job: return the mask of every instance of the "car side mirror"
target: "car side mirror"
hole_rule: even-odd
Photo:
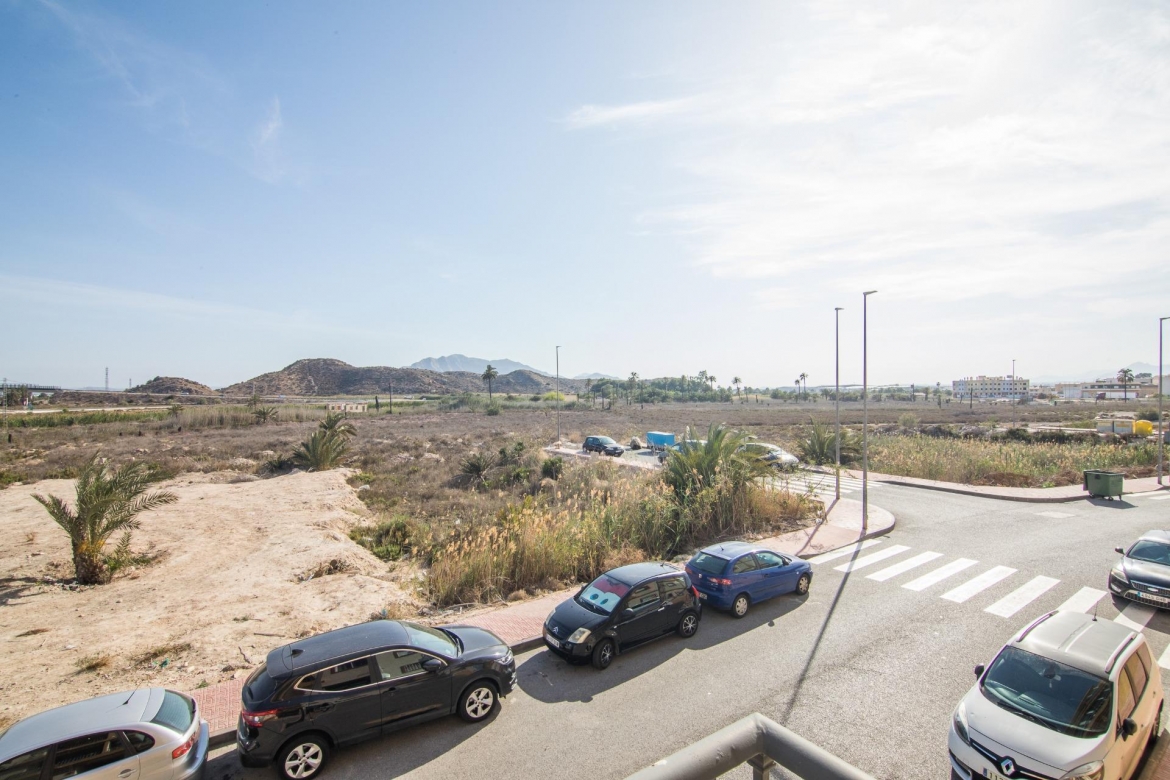
[[[440,659],[431,658],[424,661],[421,666],[424,671],[431,672],[436,672],[442,670],[445,665]]]
[[[1121,734],[1123,739],[1127,739],[1136,733],[1137,729],[1137,723],[1131,718],[1125,718],[1121,725]]]
[[[1124,555],[1125,551],[1123,547],[1118,546],[1114,548],[1115,552],[1119,553]]]
[[[977,678],[981,678],[985,670],[985,665],[979,664],[974,667],[974,673]]]
[[[622,610],[621,617],[623,621],[632,619],[636,616],[634,610],[630,608],[626,608]]]

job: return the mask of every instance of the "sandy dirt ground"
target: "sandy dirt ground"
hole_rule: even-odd
[[[72,480],[47,480],[0,491],[0,725],[50,707],[113,691],[151,685],[188,690],[244,674],[273,648],[300,636],[362,621],[381,608],[406,607],[415,601],[409,573],[390,574],[387,565],[348,539],[347,531],[369,514],[347,481],[348,469],[320,473],[303,473],[262,480],[234,473],[188,474],[159,485],[177,494],[178,502],[141,516],[142,528],[135,533],[133,549],[157,556],[151,564],[122,572],[107,586],[80,588],[70,582],[73,576],[68,539],[31,495],[37,493],[73,498]],[[105,657],[92,672],[80,670],[79,663]],[[330,569],[343,571],[309,578],[311,573]]]

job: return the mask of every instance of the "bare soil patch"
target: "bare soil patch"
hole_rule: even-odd
[[[382,608],[415,610],[411,567],[401,565],[394,570],[348,539],[348,531],[369,513],[346,481],[351,472],[344,470],[298,474],[264,480],[236,482],[239,473],[188,474],[160,485],[178,494],[179,502],[142,516],[142,528],[135,535],[134,550],[156,556],[152,564],[122,573],[110,585],[80,588],[73,584],[68,539],[30,495],[35,492],[73,497],[72,480],[47,480],[0,491],[0,707],[0,719],[13,720],[52,706],[112,691],[159,684],[184,691],[226,680],[259,663],[270,649],[304,635],[363,621]]]

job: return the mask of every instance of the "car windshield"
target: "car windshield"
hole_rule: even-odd
[[[1080,737],[1098,736],[1108,730],[1113,686],[1108,680],[1018,648],[1010,647],[1004,649],[991,665],[979,688],[987,698],[1002,708],[1063,734]]]
[[[690,561],[690,565],[694,568],[705,573],[713,575],[719,575],[723,573],[727,563],[727,559],[704,552],[700,552]]]
[[[603,574],[587,586],[576,598],[579,603],[604,614],[610,614],[621,599],[630,590],[630,586],[611,577],[607,574]]]
[[[443,630],[403,621],[401,624],[407,631],[410,644],[421,649],[449,656],[458,655],[459,649],[453,637]]]
[[[1170,566],[1170,545],[1159,542],[1142,540],[1135,543],[1126,556],[1136,560]]]
[[[617,443],[611,438],[603,436],[601,437],[597,437],[598,443],[605,445],[613,445]]]

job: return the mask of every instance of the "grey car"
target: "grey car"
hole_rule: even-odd
[[[1120,547],[1114,549],[1123,556],[1110,572],[1108,583],[1110,591],[1118,597],[1163,609],[1170,609],[1170,531],[1153,530],[1144,534],[1127,549]]]
[[[46,780],[79,776],[89,780],[189,780],[202,778],[208,751],[209,725],[200,718],[197,703],[187,695],[160,688],[147,688],[107,695],[44,711],[16,723],[0,735],[0,778],[7,780]]]

